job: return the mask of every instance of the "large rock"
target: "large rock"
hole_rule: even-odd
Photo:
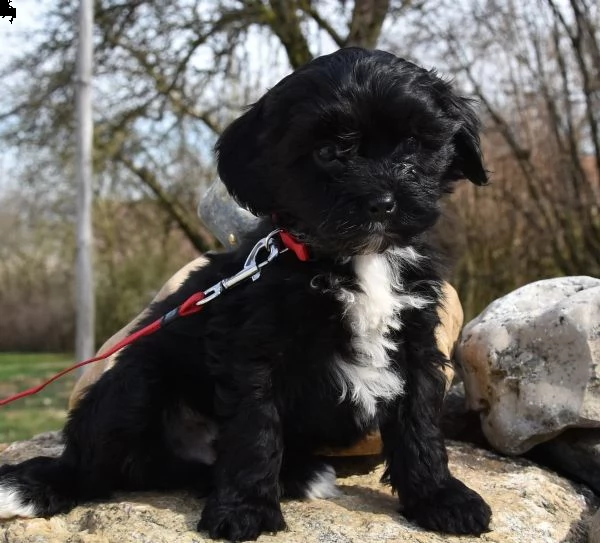
[[[230,195],[221,180],[217,178],[208,188],[201,199],[198,206],[198,214],[204,223],[225,247],[236,247],[244,236],[258,225],[260,219],[245,209],[240,207]]]
[[[572,480],[585,484],[598,495],[600,495],[600,429],[592,428],[573,428],[565,431],[555,438],[535,446],[523,456],[537,464],[548,468]],[[446,396],[441,421],[441,425],[444,435],[448,439],[470,443],[489,450],[489,444],[482,431],[479,415],[467,409],[463,383],[456,383],[451,388]],[[596,543],[600,543],[600,514],[598,520],[598,537]]]
[[[566,277],[539,281],[523,287],[494,302],[464,328],[456,353],[463,374],[469,408],[480,412],[483,430],[488,440],[496,449],[508,454],[520,454],[572,427],[600,427],[600,280],[589,277]]]
[[[527,458],[531,459],[569,477],[569,478],[587,484],[595,493],[600,495],[600,429],[580,429],[576,428],[567,430],[559,436],[549,441],[536,446],[527,453]]]
[[[382,467],[361,475],[350,475],[337,479],[343,495],[333,500],[284,502],[283,509],[290,531],[271,536],[265,534],[258,541],[277,543],[375,543],[400,541],[408,543],[465,543],[486,542],[509,543],[583,543],[586,539],[586,523],[598,504],[593,494],[583,486],[574,485],[554,474],[545,471],[524,460],[503,459],[491,453],[465,445],[453,443],[449,446],[451,467],[455,474],[483,495],[489,501],[494,513],[492,531],[479,537],[450,537],[424,531],[409,523],[397,511],[397,499],[378,482]],[[15,520],[0,524],[0,541],[8,543],[200,543],[208,540],[205,535],[194,531],[203,503],[184,493],[137,493],[120,495],[109,502],[83,505],[66,514],[47,519]],[[61,450],[57,434],[45,434],[33,440],[12,445],[0,455],[0,463],[18,461],[37,454],[55,455]]]
[[[443,434],[446,439],[470,443],[482,448],[490,449],[489,444],[482,431],[479,413],[469,410],[467,406],[463,382],[456,382],[451,386],[446,395],[440,420],[440,424]]]

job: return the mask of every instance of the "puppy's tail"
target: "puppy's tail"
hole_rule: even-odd
[[[59,513],[68,511],[74,507],[82,496],[78,484],[75,470],[60,458],[39,457],[14,465],[5,465],[0,467],[0,520],[15,517],[32,517],[49,516]]]

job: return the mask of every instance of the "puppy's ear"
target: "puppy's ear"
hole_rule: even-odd
[[[488,183],[488,176],[483,161],[480,142],[480,135],[481,123],[473,107],[473,101],[456,95],[451,91],[444,93],[444,101],[448,112],[458,123],[459,127],[454,137],[455,155],[450,170],[452,176],[457,179],[464,178],[469,180],[478,185],[484,185]]]
[[[246,208],[256,215],[267,215],[272,212],[272,203],[268,189],[265,182],[266,168],[264,153],[263,115],[264,99],[261,99],[247,111],[228,126],[219,139],[215,147],[218,160],[218,174],[230,193],[240,205]]]

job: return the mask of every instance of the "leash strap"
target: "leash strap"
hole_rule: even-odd
[[[106,351],[94,357],[75,364],[59,372],[43,383],[16,394],[0,400],[0,407],[29,396],[36,394],[58,379],[70,372],[85,366],[105,359],[144,336],[151,335],[177,318],[191,315],[201,311],[206,303],[211,301],[226,291],[249,279],[256,280],[260,277],[262,268],[270,263],[281,254],[291,249],[301,262],[309,259],[307,248],[294,239],[291,235],[278,229],[272,232],[256,244],[249,254],[242,270],[233,276],[225,279],[203,291],[198,292],[189,297],[184,303],[143,328],[131,334]],[[263,252],[267,253],[262,261],[257,258]],[[281,240],[283,248],[279,246],[277,240]]]

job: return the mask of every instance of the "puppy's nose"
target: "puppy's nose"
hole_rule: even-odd
[[[373,220],[384,220],[395,211],[396,207],[395,199],[391,193],[383,193],[369,200],[368,205],[368,210]]]

